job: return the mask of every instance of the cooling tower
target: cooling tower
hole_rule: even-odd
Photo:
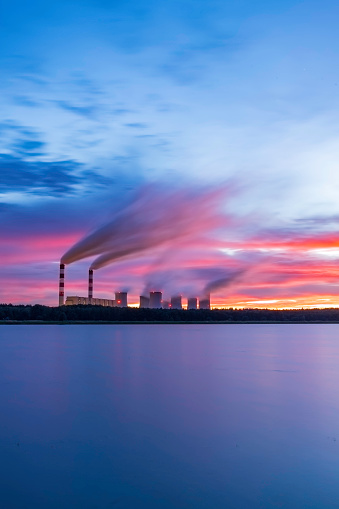
[[[210,309],[210,297],[208,294],[208,296],[202,299],[200,299],[199,304],[199,309]]]
[[[115,296],[116,307],[127,307],[127,292],[117,292],[116,291]]]
[[[179,296],[175,296],[171,297],[171,309],[182,309],[182,299],[180,294]]]
[[[93,270],[91,269],[89,269],[88,290],[88,299],[90,305],[92,303],[93,295]]]
[[[158,308],[162,308],[162,292],[150,292],[149,307],[153,309]]]
[[[165,309],[169,309],[170,307],[170,302],[168,301],[164,301],[163,299],[162,304],[162,308]]]
[[[194,297],[190,297],[192,298],[188,298],[187,310],[188,309],[197,309],[198,306],[197,305],[198,299]]]
[[[150,306],[150,299],[148,297],[141,295],[140,298],[140,303],[139,307],[142,308],[149,308]]]
[[[64,280],[65,268],[65,264],[62,264],[61,262],[60,266],[59,285],[59,306],[63,306],[64,304]]]

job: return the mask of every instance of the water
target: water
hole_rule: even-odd
[[[0,326],[0,507],[5,509],[174,508],[215,509],[250,508],[334,508],[339,506],[339,325],[130,325]]]

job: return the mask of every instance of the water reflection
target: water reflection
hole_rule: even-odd
[[[7,508],[91,508],[95,507],[148,508],[205,508],[336,507],[339,494],[336,475],[339,464],[339,372],[337,368],[339,359],[338,325],[160,325],[88,326],[4,326],[0,328],[0,358],[1,402],[0,442],[2,457],[0,505]]]

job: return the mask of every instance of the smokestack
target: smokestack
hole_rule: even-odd
[[[140,308],[149,308],[150,306],[150,299],[148,297],[141,295],[140,298]]]
[[[60,266],[59,285],[59,306],[63,306],[64,304],[64,284],[65,264],[61,263]]]
[[[189,298],[188,297],[188,302],[187,309],[197,309],[197,298],[193,297]]]
[[[182,299],[180,294],[179,296],[175,296],[171,297],[171,309],[182,309]]]
[[[150,298],[149,307],[153,309],[160,308],[162,308],[162,292],[150,292]]]
[[[92,302],[93,296],[93,270],[91,269],[89,269],[88,290],[88,296],[89,304],[93,303]]]

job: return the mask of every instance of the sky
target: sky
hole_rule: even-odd
[[[129,303],[137,305],[140,294],[153,290],[163,291],[164,299],[176,294],[201,297],[210,291],[212,307],[274,307],[285,308],[339,306],[339,201],[339,132],[338,3],[334,1],[200,0],[133,1],[83,0],[50,2],[13,0],[0,6],[0,234],[1,274],[0,302],[58,305],[58,275],[60,258],[66,262],[65,295],[87,296],[88,267],[94,267],[94,297],[113,298],[115,291],[129,291]]]

